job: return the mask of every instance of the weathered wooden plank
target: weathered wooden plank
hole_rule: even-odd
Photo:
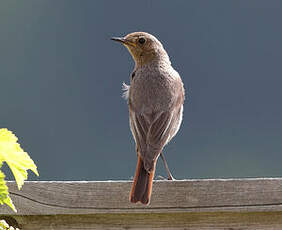
[[[75,182],[27,182],[21,191],[18,191],[14,182],[8,182],[9,192],[19,212],[15,215],[10,209],[4,206],[0,206],[0,214],[14,217],[24,229],[188,229],[282,229],[282,178],[259,178],[257,179],[226,179],[162,181],[155,181],[154,184],[151,204],[147,206],[129,203],[128,198],[131,182],[127,181]]]
[[[239,212],[212,212],[194,213],[188,212],[190,213],[147,213],[143,214],[139,213],[131,214],[127,213],[123,214],[104,214],[82,215],[62,215],[40,216],[19,216],[15,217],[23,230],[50,230],[89,229],[125,230],[130,229],[134,230],[149,229],[159,229],[170,230],[174,229],[183,230],[260,230],[278,230],[282,229],[282,212],[257,212],[253,213]]]
[[[132,212],[142,213],[147,212],[193,212],[198,211],[203,212],[208,210],[225,211],[243,211],[264,211],[269,210],[282,211],[282,179],[278,178],[270,178],[266,179],[235,179],[189,180],[167,181],[155,181],[153,187],[152,200],[150,205],[146,206],[139,204],[134,205],[128,202],[128,196],[131,184],[129,181],[119,181],[85,182],[81,181],[73,182],[58,182],[54,181],[46,182],[26,182],[21,191],[18,190],[14,182],[8,182],[9,189],[12,198],[18,210],[18,215],[43,215],[66,214],[84,214]],[[5,214],[14,214],[11,210],[4,206],[0,206],[0,213]]]

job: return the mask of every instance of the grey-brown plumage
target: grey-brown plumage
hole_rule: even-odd
[[[184,99],[184,91],[183,84],[179,75],[172,67],[168,56],[161,43],[153,36],[144,32],[137,32],[126,35],[124,38],[113,38],[113,40],[120,41],[127,47],[135,62],[135,68],[131,76],[130,82],[130,86],[124,85],[125,92],[124,96],[128,98],[130,123],[130,127],[136,143],[136,148],[138,157],[138,161],[134,180],[130,196],[132,202],[141,202],[148,205],[150,199],[152,182],[154,175],[156,162],[164,147],[176,134],[179,129],[182,120],[182,116]]]

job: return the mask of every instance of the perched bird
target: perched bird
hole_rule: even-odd
[[[124,96],[128,99],[130,127],[136,144],[136,148],[138,159],[135,175],[130,194],[130,201],[134,203],[139,202],[145,204],[149,204],[152,190],[152,184],[156,167],[157,160],[160,155],[164,161],[170,179],[173,179],[162,153],[164,147],[176,134],[179,129],[182,119],[184,96],[184,89],[182,81],[178,73],[173,69],[168,55],[160,41],[152,35],[144,32],[136,32],[128,34],[124,37],[113,37],[112,40],[120,42],[128,49],[135,62],[135,67],[130,79],[130,86],[124,84]]]

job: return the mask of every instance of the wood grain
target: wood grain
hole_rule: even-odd
[[[228,230],[237,229],[282,229],[282,178],[259,178],[257,179],[218,179],[163,181],[154,181],[151,205],[147,206],[129,203],[128,198],[131,182],[127,181],[94,181],[58,182],[54,181],[44,182],[27,182],[19,192],[14,182],[8,182],[9,190],[13,201],[18,210],[17,215],[5,206],[0,206],[0,214],[14,218],[23,229],[188,229],[224,229]]]

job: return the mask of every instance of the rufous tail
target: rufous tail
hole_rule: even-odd
[[[144,167],[144,164],[140,156],[138,154],[138,159],[134,178],[130,194],[130,201],[133,203],[139,202],[139,201],[144,204],[149,204],[152,190],[152,186],[155,170],[155,163],[151,172],[147,172]]]

